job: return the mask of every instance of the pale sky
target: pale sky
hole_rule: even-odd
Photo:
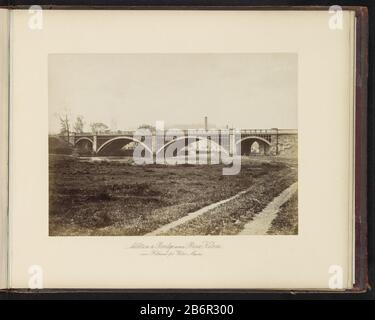
[[[297,128],[297,55],[290,53],[258,54],[213,54],[49,54],[49,109],[50,133],[57,133],[60,128],[58,116],[67,112],[73,121],[77,115],[83,116],[86,124],[85,131],[89,131],[89,123],[94,122],[102,122],[115,130],[135,129],[142,124],[149,124],[155,126],[155,121],[165,121],[166,126],[200,124],[204,128],[204,116],[208,117],[209,124],[218,127],[230,126],[235,128],[258,129],[278,128],[291,129]]]

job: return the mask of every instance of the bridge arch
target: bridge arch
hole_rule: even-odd
[[[256,142],[258,143],[260,152],[259,153],[267,154],[269,151],[271,144],[269,141],[261,137],[257,136],[248,136],[236,141],[236,146],[240,144],[241,146],[241,155],[250,154],[252,145]]]
[[[123,145],[124,146],[132,142],[135,142],[141,144],[146,150],[152,154],[152,151],[146,144],[139,140],[133,137],[129,136],[123,136],[119,137],[116,137],[109,140],[105,142],[97,149],[97,153],[98,155],[107,147],[111,144],[116,141],[123,140],[128,142]]]
[[[187,147],[189,145],[198,141],[209,141],[215,146],[216,146],[223,152],[227,155],[229,155],[229,152],[222,146],[215,141],[212,140],[204,137],[196,136],[180,136],[176,138],[171,140],[166,143],[156,151],[156,154],[160,154],[159,153],[166,150],[166,148],[176,141],[185,140],[185,144],[184,144],[183,148]],[[189,142],[189,141],[191,142],[187,144],[186,141]],[[191,141],[189,140],[194,140],[195,138],[195,141]]]
[[[92,154],[94,148],[94,144],[93,140],[87,137],[81,137],[74,142],[74,146],[77,151],[80,155],[88,155]]]
[[[82,137],[78,139],[77,139],[74,144],[76,145],[80,142],[85,141],[87,141],[91,143],[92,146],[94,142],[93,141],[93,140],[87,137]]]

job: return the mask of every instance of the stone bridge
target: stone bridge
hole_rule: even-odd
[[[147,152],[154,154],[164,153],[168,146],[175,142],[179,144],[182,148],[187,148],[194,143],[198,146],[203,144],[208,152],[213,149],[233,155],[240,145],[242,155],[256,154],[267,155],[274,155],[297,156],[297,130],[293,129],[244,129],[236,130],[232,129],[218,130],[171,130],[151,132],[147,134],[139,136],[136,131],[123,131],[100,133],[71,133],[69,139],[70,144],[79,149],[84,150],[94,155],[117,155],[122,149],[122,154],[128,150],[129,155],[134,149],[135,145],[142,144]]]

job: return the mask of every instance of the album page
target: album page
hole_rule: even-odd
[[[163,288],[339,290],[351,288],[353,281],[353,162],[354,12],[344,11],[335,17],[329,11],[115,10],[45,10],[35,13],[25,10],[12,10],[10,14],[11,91],[10,104],[10,287],[15,288]]]

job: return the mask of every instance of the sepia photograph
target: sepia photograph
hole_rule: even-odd
[[[169,53],[89,54],[48,54],[49,160],[49,236],[133,236],[298,235],[298,125],[297,120],[298,86],[298,55],[294,53]]]

